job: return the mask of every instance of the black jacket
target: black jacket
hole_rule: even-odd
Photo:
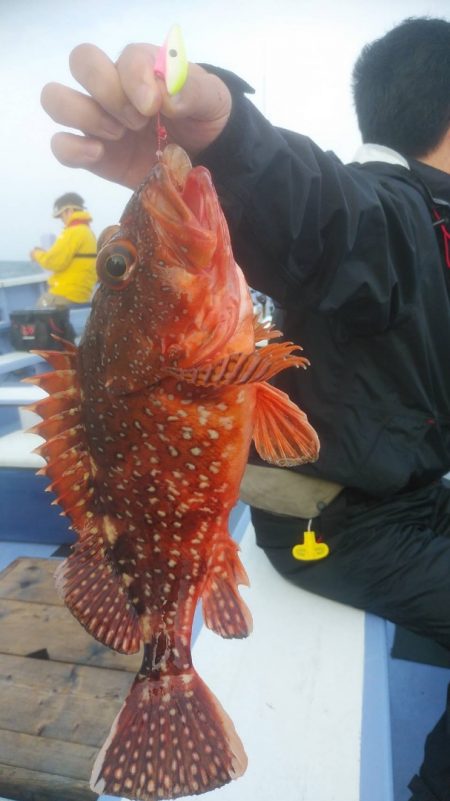
[[[210,169],[230,227],[235,256],[251,286],[273,297],[278,307],[276,323],[287,338],[301,344],[312,365],[307,371],[287,370],[275,380],[307,414],[322,440],[319,462],[297,469],[379,496],[426,484],[450,470],[450,272],[442,253],[442,231],[434,224],[433,209],[441,216],[450,216],[450,175],[414,162],[410,168],[382,163],[344,165],[332,154],[324,152],[306,137],[272,127],[243,94],[249,88],[229,73],[216,70],[233,91],[233,112],[225,131],[198,159]]]

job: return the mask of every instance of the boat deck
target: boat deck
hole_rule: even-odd
[[[246,640],[226,642],[201,626],[193,646],[194,664],[231,716],[248,752],[249,766],[244,777],[219,790],[222,801],[271,801],[275,798],[322,801],[360,799],[361,766],[360,745],[363,707],[365,615],[303,592],[276,575],[262,552],[255,547],[252,528],[248,521],[248,511],[244,507],[236,528],[245,526],[241,554],[253,586],[243,590],[254,617],[254,633]],[[131,662],[124,675],[124,684],[129,681],[132,658],[114,655],[97,645],[56,601],[49,578],[54,566],[33,558],[21,559],[0,576],[0,603],[9,605],[9,612],[0,623],[1,640],[8,653],[0,656],[27,666],[27,676],[43,672],[42,688],[26,703],[26,677],[19,671],[13,695],[6,699],[5,717],[9,712],[11,728],[0,742],[0,792],[28,765],[30,786],[5,797],[27,801],[35,798],[56,801],[57,795],[37,795],[33,772],[42,764],[61,786],[61,775],[72,779],[71,795],[59,795],[67,801],[85,801],[78,775],[90,763],[104,732],[109,712],[111,722],[117,710],[117,698],[111,698],[109,705],[100,692],[97,676],[87,676],[82,687],[93,696],[85,711],[76,692],[65,684],[63,700],[55,699],[55,691],[72,664],[93,666],[93,651],[108,674],[118,672],[103,662],[108,658]],[[49,558],[56,564],[55,547],[2,543],[1,567],[23,552]],[[29,655],[46,649],[50,659],[32,660]],[[49,678],[48,667],[57,665],[57,674]],[[18,601],[16,596],[25,593],[28,601]],[[29,578],[34,572],[36,579],[30,586]],[[5,721],[0,719],[0,729],[5,729]],[[98,656],[99,650],[108,652],[106,656]],[[17,627],[13,636],[14,616]],[[78,731],[73,741],[74,725]],[[2,787],[2,773],[7,777]]]
[[[248,752],[249,766],[244,777],[214,793],[224,801],[282,801],[408,801],[407,783],[421,763],[424,738],[443,711],[448,681],[448,669],[393,658],[390,654],[395,628],[380,619],[312,595],[289,584],[274,572],[263,553],[255,547],[253,530],[248,521],[248,510],[242,509],[235,523],[235,533],[241,538],[242,558],[251,579],[251,587],[242,589],[254,617],[254,631],[246,641],[223,641],[198,623],[193,650],[195,666],[231,716]],[[0,570],[22,557],[57,560],[58,546],[4,541],[0,543]],[[53,796],[35,795],[32,783],[29,795],[5,795],[6,801],[46,801]],[[13,650],[39,650],[43,644],[36,633],[32,641],[20,644]],[[100,738],[105,712],[102,701],[101,723],[93,736]],[[112,698],[110,710],[112,721],[117,706]],[[97,687],[94,681],[89,690],[95,696]],[[4,641],[3,623],[0,623],[0,640]],[[86,725],[81,715],[77,725]],[[47,663],[31,660],[35,666]],[[56,770],[62,759],[57,755]],[[41,697],[49,690],[42,687]],[[99,801],[111,801],[103,795]],[[67,654],[61,665],[67,664]]]

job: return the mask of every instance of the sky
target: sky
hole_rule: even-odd
[[[59,128],[40,107],[40,92],[45,83],[54,80],[77,87],[67,67],[70,49],[82,42],[94,42],[115,61],[125,44],[138,41],[162,43],[172,23],[181,24],[190,61],[204,61],[234,70],[257,90],[252,102],[275,124],[309,135],[322,148],[333,151],[344,161],[350,161],[360,142],[350,91],[352,65],[364,44],[377,38],[406,17],[430,15],[450,19],[450,0],[239,0],[89,0],[76,0],[73,4],[56,0],[0,0],[0,156],[3,205],[0,221],[1,260],[23,260],[44,235],[59,232],[61,224],[50,217],[54,199],[68,190],[82,194],[93,217],[93,227],[97,235],[108,225],[117,222],[131,192],[83,171],[60,166],[50,151],[50,138]]]

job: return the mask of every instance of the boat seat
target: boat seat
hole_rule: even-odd
[[[34,367],[44,361],[39,355],[31,353],[27,351],[12,351],[7,353],[0,355],[0,375],[6,375],[30,367]]]
[[[36,475],[36,471],[45,465],[43,458],[32,452],[43,440],[38,435],[25,433],[22,429],[0,436],[0,491],[1,505],[0,540],[15,542],[34,542],[58,544],[73,542],[74,537],[69,527],[69,520],[60,514],[60,508],[51,504],[55,497],[52,493],[44,492],[50,481],[44,476]]]
[[[35,415],[26,412],[26,406],[37,401],[46,396],[47,392],[35,385],[29,385],[22,383],[10,384],[0,385],[0,435],[5,435],[14,432],[18,429],[25,429],[35,423],[39,418]]]

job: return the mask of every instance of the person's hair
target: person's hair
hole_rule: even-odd
[[[60,216],[63,211],[69,208],[80,210],[85,210],[84,199],[78,194],[74,192],[69,192],[64,194],[55,200],[53,208],[53,216],[56,217]]]
[[[450,22],[443,19],[423,17],[407,19],[382,37],[364,47],[355,65],[353,73],[353,95],[358,122],[363,141],[387,146],[407,156],[418,157],[426,155],[438,146],[450,126]]]

